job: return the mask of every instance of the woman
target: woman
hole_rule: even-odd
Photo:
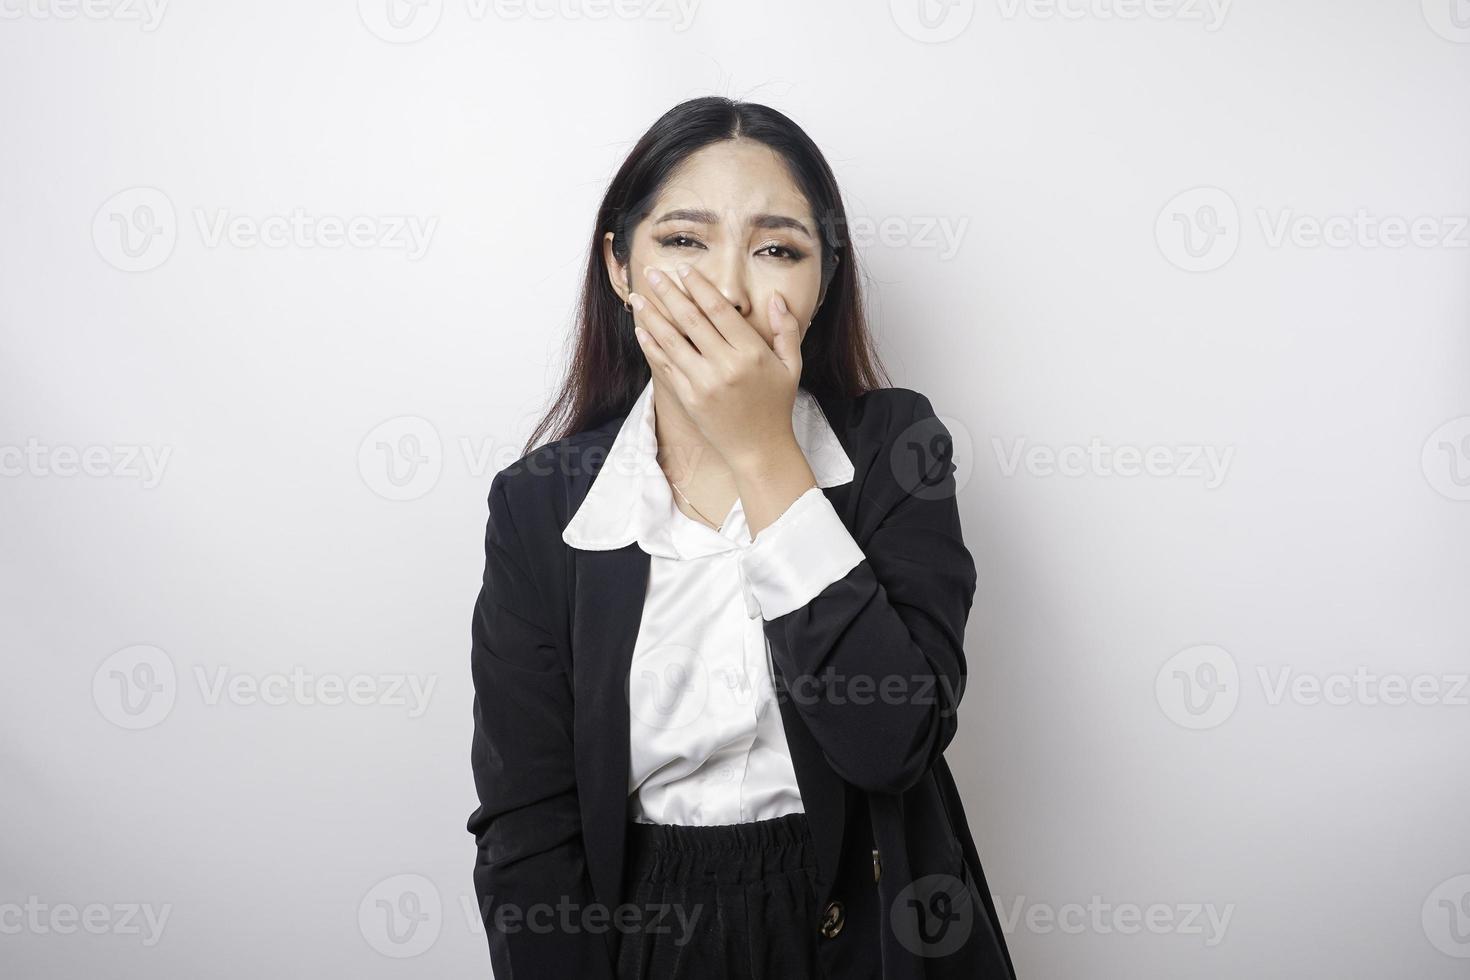
[[[960,535],[949,435],[921,393],[879,385],[836,182],[814,143],[786,116],[760,105],[703,97],[672,108],[637,143],[613,180],[598,214],[570,377],[518,461],[495,476],[490,489],[484,578],[473,621],[474,773],[480,804],[467,823],[479,846],[474,878],[496,976],[509,980],[723,980],[727,978],[1014,978],[1013,967],[943,750],[953,738],[966,669],[962,635],[976,586],[976,569]],[[528,452],[551,429],[558,438]]]

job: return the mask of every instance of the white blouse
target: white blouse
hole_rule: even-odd
[[[774,689],[772,660],[762,624],[803,606],[865,558],[821,489],[851,481],[854,468],[812,394],[799,387],[793,411],[793,431],[817,482],[752,541],[738,497],[718,531],[680,512],[658,461],[652,381],[628,413],[590,490],[562,534],[567,545],[588,550],[611,550],[636,542],[650,557],[649,583],[626,690],[630,716],[629,815],[643,823],[705,825],[750,822],[804,810]]]

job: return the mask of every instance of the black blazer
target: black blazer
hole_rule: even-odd
[[[852,482],[823,490],[866,557],[804,607],[762,624],[772,649],[778,703],[818,857],[822,921],[809,923],[829,978],[1015,978],[1014,970],[952,776],[941,754],[956,733],[956,711],[965,683],[964,629],[976,587],[976,567],[961,537],[950,435],[924,395],[893,387],[846,399],[817,399],[856,470]],[[485,571],[471,626],[474,726],[471,760],[480,805],[467,820],[479,848],[472,875],[498,980],[611,980],[623,881],[629,769],[627,681],[648,579],[649,556],[636,545],[596,553],[568,547],[559,537],[593,482],[626,413],[592,429],[543,446],[496,474],[490,488]]]

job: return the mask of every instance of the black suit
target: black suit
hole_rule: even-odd
[[[964,629],[976,587],[976,567],[961,538],[950,437],[923,394],[891,387],[850,399],[818,400],[856,470],[852,482],[823,490],[866,557],[804,607],[762,624],[771,646],[783,724],[821,866],[819,903],[842,927],[809,924],[829,978],[1015,978],[1001,928],[951,774],[941,754],[956,733],[956,708],[965,683]],[[559,537],[596,476],[625,415],[539,449],[497,474],[490,488],[485,573],[472,627],[475,700],[472,763],[480,804],[467,823],[479,846],[474,878],[497,980],[611,980],[614,915],[622,897],[625,824],[628,818],[629,720],[626,684],[648,579],[649,556],[635,544],[603,553],[570,548]],[[916,879],[945,893],[899,894]]]

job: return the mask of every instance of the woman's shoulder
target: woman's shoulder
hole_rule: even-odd
[[[578,483],[589,484],[607,455],[613,436],[604,426],[564,437],[541,445],[496,472],[489,487],[492,502],[498,493],[503,496],[510,510],[521,521],[539,516],[549,522],[564,521]]]
[[[872,439],[887,442],[906,428],[935,416],[930,400],[924,393],[908,387],[880,387],[867,390],[851,398],[823,401],[823,407],[833,424],[842,424],[855,439]]]
[[[884,387],[872,389],[864,394],[869,397],[876,397],[880,402],[885,403],[889,411],[911,418],[920,407],[928,411],[929,401],[925,394],[915,389],[904,387]]]
[[[867,477],[885,481],[896,498],[922,492],[925,497],[953,495],[955,441],[948,425],[936,413],[929,398],[924,392],[904,387],[873,388],[846,403],[851,413],[846,423],[846,444],[854,450],[877,460],[886,460],[886,465],[863,467]],[[878,498],[884,498],[883,491],[865,490]],[[968,440],[961,427],[962,439]]]

